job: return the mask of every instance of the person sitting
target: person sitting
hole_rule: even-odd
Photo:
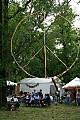
[[[28,106],[31,106],[32,98],[31,94],[28,94],[28,98],[26,99],[27,101]]]
[[[40,103],[39,98],[39,97],[38,93],[35,93],[34,98],[34,105],[36,105]]]
[[[13,95],[11,101],[12,102],[18,102],[18,97],[17,99],[16,95]]]
[[[54,102],[56,106],[58,103],[57,94],[55,91],[54,98]]]
[[[32,95],[29,102],[31,106],[32,105],[33,107],[34,103],[34,95]]]
[[[45,106],[44,101],[42,90],[43,89],[40,89],[39,96],[41,106]]]
[[[14,104],[12,104],[11,108],[12,110],[18,108],[19,110],[20,105],[18,99],[16,95],[14,95],[12,99],[12,102],[13,100]]]
[[[19,110],[20,106],[19,102],[16,102],[14,105],[16,110],[17,107]]]
[[[51,103],[50,104],[51,100],[49,94],[45,94],[44,100],[44,104],[46,104],[50,105]]]
[[[11,110],[11,108],[12,104],[10,103],[7,104],[7,109],[10,110]]]
[[[41,90],[40,88],[39,97],[43,98],[42,88]]]
[[[15,95],[13,99],[14,99],[14,102],[18,102],[18,99]]]

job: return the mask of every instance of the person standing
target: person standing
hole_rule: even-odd
[[[70,104],[71,102],[71,92],[69,90],[67,93],[67,103]]]

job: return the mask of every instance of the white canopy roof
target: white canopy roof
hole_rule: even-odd
[[[11,82],[12,81],[7,81],[7,85],[13,85],[11,86],[16,85],[17,87],[17,83]]]
[[[28,83],[32,84],[39,83],[48,83],[52,82],[52,79],[50,78],[25,78],[23,79],[19,82],[17,82],[22,84],[23,83]]]
[[[66,89],[70,89],[78,87],[80,87],[80,78],[77,77],[75,78],[71,81],[62,87],[62,88]]]

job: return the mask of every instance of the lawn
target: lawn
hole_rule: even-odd
[[[80,105],[79,107],[71,105],[58,104],[57,106],[53,104],[52,103],[50,107],[48,106],[44,108],[42,107],[38,108],[40,107],[26,107],[22,105],[21,104],[20,110],[13,111],[1,110],[0,111],[0,120],[80,120]]]

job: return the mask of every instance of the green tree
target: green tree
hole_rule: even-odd
[[[68,67],[69,67],[74,60],[76,56],[77,52],[77,48],[75,46],[80,39],[79,35],[77,33],[73,28],[72,26],[72,22],[75,17],[75,16],[70,7],[69,2],[71,1],[67,0],[63,1],[62,3],[58,2],[56,5],[56,1],[50,0],[26,0],[28,1],[23,0],[22,2],[22,6],[20,6],[18,2],[5,0],[1,1],[0,8],[0,18],[1,16],[0,23],[0,44],[0,51],[1,55],[0,62],[0,70],[1,76],[0,78],[1,82],[0,89],[2,103],[5,103],[2,101],[6,100],[3,98],[7,95],[2,96],[3,93],[6,88],[6,84],[6,80],[10,80],[17,81],[25,77],[29,77],[29,75],[25,74],[17,65],[11,55],[10,50],[10,44],[11,38],[16,27],[21,20],[25,18],[25,20],[21,23],[16,32],[14,36],[13,43],[13,52],[18,63],[27,71],[35,76],[44,77],[44,49],[42,48],[44,39],[44,12],[40,12],[45,10],[45,19],[49,18],[52,15],[54,19],[49,21],[51,24],[45,26],[46,31],[45,35],[46,37],[46,45],[48,48],[46,50],[47,57],[46,62],[47,60],[47,66],[46,68],[47,72],[47,76],[51,76],[52,77],[61,73]],[[76,72],[77,69],[78,71],[80,67],[79,62],[80,62],[78,58],[78,60],[74,67],[60,78],[65,82],[68,82],[69,80],[77,75],[79,78],[79,72]],[[65,66],[55,57],[54,53],[64,62]],[[57,47],[58,45],[62,45],[62,47],[58,49]],[[33,56],[35,55],[34,59],[32,59],[32,55]],[[40,50],[39,54],[36,53]],[[52,50],[53,54],[50,54]],[[30,58],[32,60],[29,62]],[[27,66],[28,61],[29,65]],[[3,91],[2,88],[5,88]],[[25,17],[27,16],[29,16],[29,17]]]
[[[7,73],[7,65],[8,61],[7,63],[8,59],[7,56],[8,58],[8,45],[9,47],[8,41],[8,37],[7,39],[8,33],[8,23],[7,19],[8,15],[8,1],[6,0],[5,1],[1,1],[1,5],[0,3],[1,7],[0,5],[1,11],[0,10],[1,18],[1,22],[0,20],[1,24],[0,22],[1,28],[1,33],[0,31],[1,35],[0,33],[1,39],[0,38],[1,42],[0,40],[1,47],[1,49],[0,47],[1,51],[0,66],[0,75],[1,73],[0,80],[0,95],[1,93],[0,97],[1,95],[0,100],[1,102],[0,103],[1,105],[5,105],[6,97],[5,99],[6,95],[6,91],[5,93],[6,89],[6,79],[8,74]]]
[[[65,63],[68,68],[74,60],[76,56],[77,52],[77,50],[74,43],[78,42],[76,41],[79,35],[77,35],[75,30],[72,27],[72,22],[75,16],[74,15],[71,8],[70,9],[69,1],[64,1],[63,3],[55,4],[55,2],[51,1],[44,1],[40,0],[42,1],[32,1],[32,4],[28,7],[30,8],[28,12],[27,13],[28,8],[24,11],[24,15],[23,16],[26,14],[34,13],[39,11],[46,10],[46,14],[45,16],[46,18],[53,13],[56,16],[54,22],[50,23],[52,24],[46,28],[46,45],[53,50],[53,52],[57,54],[60,59]],[[44,37],[43,38],[44,33],[39,31],[39,29],[44,30],[44,24],[43,26],[44,17],[44,13],[42,12],[35,15],[33,15],[27,18],[26,19],[19,27],[15,35],[13,45],[14,43],[13,50],[14,48],[16,58],[21,66],[24,66],[29,60],[40,48],[43,44],[43,41]],[[52,76],[57,75],[65,70],[66,68],[59,60],[52,55],[50,51],[47,50],[47,57],[48,55],[47,62],[47,76]],[[44,58],[41,50],[40,54],[36,55],[35,57],[25,69],[27,70],[34,75],[39,75],[39,77],[44,77]],[[69,81],[69,78],[71,78],[71,72],[66,72],[68,73],[64,75],[64,82],[67,81],[65,82]],[[61,45],[64,46],[60,49],[58,49],[57,50],[56,45]],[[26,49],[23,49],[23,45],[24,47]],[[66,53],[65,55],[65,51],[67,51]],[[37,66],[35,65],[36,63],[37,65]],[[21,20],[21,17],[20,18]],[[21,77],[21,74],[20,75]]]
[[[12,64],[11,60],[10,45],[10,39],[7,37],[9,36],[8,29],[8,20],[15,16],[17,13],[12,16],[11,15],[9,19],[8,12],[9,1],[7,0],[1,0],[0,5],[0,54],[1,52],[0,57],[0,105],[5,105],[6,101],[6,87],[7,89],[6,82],[8,80],[10,80],[11,76],[11,64]]]

